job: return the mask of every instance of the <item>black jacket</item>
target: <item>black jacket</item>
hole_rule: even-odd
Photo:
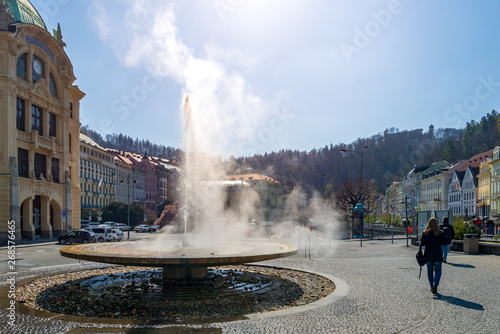
[[[443,224],[439,225],[439,229],[444,233],[447,240],[447,244],[451,244],[451,242],[454,238],[455,234],[453,226],[451,224],[447,223],[448,224]],[[445,229],[448,229],[448,231],[445,231]]]
[[[421,246],[423,247],[425,246],[424,254],[429,262],[443,262],[443,254],[442,250],[441,245],[447,245],[447,241],[443,233],[441,231],[436,237],[432,231],[428,234],[422,233]]]

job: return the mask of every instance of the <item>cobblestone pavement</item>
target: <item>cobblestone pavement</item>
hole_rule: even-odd
[[[431,295],[424,268],[422,278],[418,279],[418,266],[415,259],[416,246],[406,247],[405,240],[383,240],[365,240],[362,248],[357,241],[336,241],[329,247],[312,249],[311,259],[304,257],[304,250],[294,257],[264,262],[272,265],[318,272],[333,276],[341,283],[346,283],[349,290],[339,299],[326,305],[312,309],[307,306],[278,314],[255,314],[247,320],[189,325],[182,324],[141,326],[133,325],[123,326],[68,322],[51,319],[44,319],[29,315],[17,314],[14,325],[7,324],[7,310],[0,307],[0,333],[148,333],[332,333],[500,333],[500,257],[492,255],[463,255],[463,253],[451,252],[448,258],[448,264],[443,264],[443,274],[437,295]],[[6,285],[6,277],[0,277],[2,286]]]

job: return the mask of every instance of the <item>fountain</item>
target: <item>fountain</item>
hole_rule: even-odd
[[[124,243],[100,244],[85,244],[61,247],[60,252],[61,256],[83,260],[130,266],[161,267],[163,274],[163,279],[185,279],[206,277],[208,267],[240,264],[274,259],[297,254],[297,248],[289,245],[282,244],[241,242],[239,243],[211,249],[206,249],[194,247],[178,247],[160,250],[141,250],[141,242],[122,242]]]
[[[260,202],[256,193],[249,190],[239,197],[235,208],[227,205],[225,190],[221,186],[211,187],[206,185],[216,183],[224,178],[223,168],[201,151],[199,144],[207,145],[205,138],[200,132],[200,123],[191,107],[189,96],[186,96],[182,108],[185,125],[185,143],[183,209],[182,234],[159,233],[145,241],[124,241],[117,243],[101,243],[76,245],[60,247],[61,256],[82,260],[119,265],[115,267],[108,267],[71,272],[40,279],[19,289],[18,302],[43,310],[70,315],[118,319],[149,319],[173,321],[208,318],[223,318],[305,304],[328,295],[334,288],[332,282],[317,275],[277,268],[247,265],[251,263],[296,255],[299,249],[290,245],[267,242],[247,241],[241,224],[248,221]],[[308,289],[301,289],[304,281],[309,282]],[[319,289],[319,293],[312,292],[311,286]],[[40,287],[46,287],[43,291],[31,291]]]
[[[83,260],[131,266],[162,267],[163,279],[183,279],[202,278],[207,276],[207,268],[212,266],[231,265],[268,260],[289,256],[297,253],[297,248],[289,245],[265,243],[235,242],[229,242],[228,239],[235,240],[238,228],[233,229],[226,239],[219,239],[221,231],[228,231],[230,224],[240,226],[231,219],[248,219],[248,210],[237,216],[228,213],[224,206],[224,192],[216,186],[210,193],[198,190],[203,180],[222,179],[221,166],[213,166],[213,161],[198,152],[199,124],[196,123],[188,94],[182,106],[182,114],[185,121],[185,147],[184,208],[183,212],[184,232],[181,246],[172,241],[170,247],[165,247],[164,242],[155,247],[151,247],[147,244],[139,242],[130,242],[107,244],[87,244],[62,247],[59,252],[63,256]],[[198,242],[190,241],[188,230],[198,230]],[[198,226],[190,226],[190,221],[198,221]],[[245,203],[245,207],[252,209],[253,205]],[[204,236],[204,242],[200,242],[200,235]],[[207,245],[205,240],[215,241]],[[197,212],[196,218],[193,212]]]

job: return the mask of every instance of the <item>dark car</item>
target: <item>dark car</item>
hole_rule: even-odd
[[[60,236],[57,241],[61,244],[82,243],[86,243],[95,242],[96,240],[96,234],[90,231],[78,230],[77,230],[69,232],[67,235]]]
[[[154,225],[150,227],[150,232],[154,233],[158,231],[161,231],[161,227],[156,225]]]

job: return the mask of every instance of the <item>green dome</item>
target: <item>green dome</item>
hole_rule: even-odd
[[[14,21],[17,22],[29,23],[37,25],[47,30],[46,26],[43,20],[36,9],[30,2],[29,0],[3,0],[9,7],[10,11],[14,18]]]

